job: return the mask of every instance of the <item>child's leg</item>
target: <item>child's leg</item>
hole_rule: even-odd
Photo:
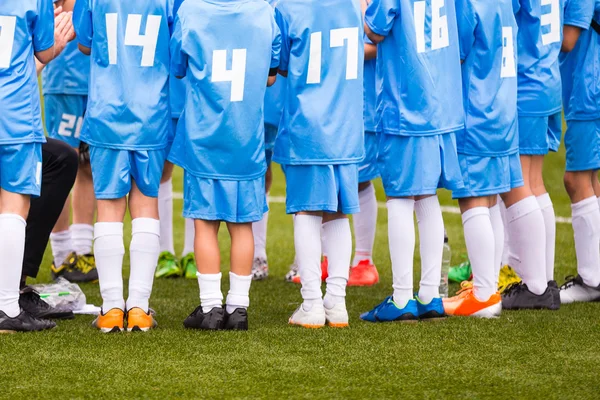
[[[413,299],[413,262],[415,242],[415,232],[414,228],[413,215],[415,207],[415,200],[412,198],[389,198],[387,202],[388,214],[388,226],[389,246],[392,265],[393,277],[393,299],[400,309],[405,307],[409,300]]]
[[[184,246],[182,254],[184,256],[194,252],[195,233],[195,229],[194,220],[190,218],[185,218]]]
[[[504,232],[504,243],[502,248],[501,261],[501,266],[508,265],[509,263],[510,241],[508,231],[508,224],[506,216],[506,206],[501,196],[497,196],[497,203],[499,207],[500,217],[501,215]],[[496,236],[499,237],[499,235]]]
[[[229,315],[239,308],[247,309],[249,305],[249,292],[252,279],[252,266],[254,255],[254,245],[253,228],[251,223],[243,223],[239,224],[233,223],[226,223],[231,237],[231,251],[230,256],[231,260],[230,281],[230,289],[227,296],[226,303],[226,311]]]
[[[378,207],[374,187],[370,181],[359,184],[359,196],[360,212],[353,216],[353,221],[356,244],[354,258],[352,265],[357,265],[360,261],[365,260],[372,262],[372,254],[376,231]]]
[[[252,228],[254,236],[254,259],[267,260],[266,248],[267,238],[267,230],[269,211],[264,213],[263,218],[259,221],[252,224]],[[267,197],[271,187],[272,181],[272,171],[270,165],[265,176],[265,191]]]
[[[556,220],[555,213],[551,199],[545,187],[543,179],[543,168],[544,156],[532,156],[530,168],[530,183],[532,191],[535,196],[543,215],[546,240],[546,281],[554,281],[555,246],[556,238]]]
[[[93,239],[93,224],[96,207],[96,199],[94,191],[91,168],[89,163],[82,164],[80,163],[78,172],[73,190],[73,201],[72,205],[73,209],[73,223],[70,228],[72,237],[74,251],[80,255],[84,255],[92,253]]]
[[[172,177],[174,166],[173,164],[167,161],[165,163],[160,185],[158,199],[158,211],[160,222],[160,251],[163,252],[175,253],[174,247],[173,230],[173,190]]]
[[[304,301],[302,306],[305,311],[310,311],[315,304],[322,305],[321,279],[321,270],[320,265],[322,248],[321,241],[321,228],[323,217],[321,212],[302,212],[296,214],[294,221],[294,239],[296,255],[302,287],[301,292]]]
[[[195,255],[198,268],[198,279],[200,294],[200,300],[203,312],[206,313],[216,307],[221,308],[223,300],[221,289],[220,254],[218,241],[219,221],[211,221],[195,220]]]
[[[444,223],[441,208],[437,196],[418,196],[415,202],[415,209],[419,231],[421,264],[421,278],[419,292],[419,299],[424,303],[429,303],[433,299],[439,297],[439,288],[441,276],[441,270],[444,242]]]
[[[57,221],[50,236],[50,241],[54,263],[58,266],[62,265],[66,261],[70,254],[74,249],[72,241],[72,235],[69,229],[70,222],[71,196],[69,196]]]
[[[328,272],[326,292],[324,299],[324,306],[329,309],[333,308],[337,304],[345,304],[346,288],[349,276],[349,271],[352,254],[352,237],[348,218],[343,213],[337,213],[333,214],[324,214],[323,221],[323,230],[327,240]]]
[[[490,203],[491,207],[489,209],[492,227],[494,234],[495,244],[494,271],[495,287],[498,288],[499,275],[502,264],[502,258],[504,253],[505,235],[505,228],[502,215],[501,207],[497,200],[499,196],[494,196],[490,198]]]

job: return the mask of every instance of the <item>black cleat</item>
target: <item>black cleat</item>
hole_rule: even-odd
[[[20,291],[19,304],[24,311],[26,311],[36,318],[45,319],[73,319],[74,315],[72,311],[68,310],[62,310],[51,306],[40,298],[39,294],[32,288],[28,286]]]
[[[556,281],[554,280],[550,280],[552,281],[548,281],[548,287],[552,293],[553,301],[556,307],[552,309],[559,309],[560,307],[561,302],[560,295],[560,289]]]
[[[198,306],[184,321],[183,326],[189,329],[210,330],[221,330],[224,328],[225,318],[225,313],[224,309],[220,307],[216,307],[207,313],[203,313],[202,306]]]
[[[236,308],[234,312],[230,314],[226,313],[226,320],[225,324],[224,329],[229,330],[235,330],[248,331],[248,314],[246,309],[242,308]]]
[[[22,311],[17,317],[11,318],[6,315],[3,311],[0,311],[0,333],[27,332],[41,331],[56,328],[56,323],[52,321],[37,318],[26,311]]]
[[[507,310],[528,309],[541,309],[558,310],[560,306],[560,303],[555,303],[555,296],[553,293],[553,289],[549,286],[543,294],[537,295],[531,292],[525,283],[519,282],[509,286],[502,295],[502,308]]]

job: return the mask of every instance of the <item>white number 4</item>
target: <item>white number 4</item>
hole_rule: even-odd
[[[445,0],[432,0],[431,3],[432,10],[431,25],[431,50],[435,50],[447,47],[449,46],[448,21],[446,15],[441,15],[441,10],[445,5]],[[426,24],[426,1],[416,1],[414,4],[414,17],[416,40],[417,52],[422,53],[426,52],[425,28]]]
[[[126,28],[124,42],[124,46],[138,46],[143,48],[141,64],[142,67],[152,67],[154,63],[161,21],[162,17],[158,15],[152,15],[148,16],[145,34],[140,34],[142,19],[142,15],[138,14],[130,14],[127,18]],[[106,13],[106,19],[107,35],[109,58],[110,65],[116,65],[118,61],[118,48],[117,43],[118,21],[118,13]]]
[[[227,70],[227,50],[217,50],[213,51],[212,70],[211,82],[231,82],[231,87],[230,102],[243,102],[244,94],[247,49],[234,49],[232,57],[232,66],[231,70]]]
[[[9,68],[11,60],[14,42],[15,33],[16,25],[16,16],[0,16],[0,68]]]
[[[347,45],[346,68],[346,80],[353,80],[358,78],[359,40],[359,27],[350,28],[334,29],[330,31],[330,48],[343,47],[345,43]],[[317,84],[321,82],[322,54],[322,32],[315,32],[311,34],[309,61],[307,79],[307,84]]]
[[[71,137],[71,136],[79,139],[84,117],[79,117],[79,118],[74,115],[67,114],[63,114],[59,127],[58,131],[59,135],[67,137]]]

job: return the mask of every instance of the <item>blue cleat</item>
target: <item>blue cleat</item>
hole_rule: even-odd
[[[430,303],[423,303],[416,295],[415,297],[418,313],[418,318],[423,320],[441,318],[445,318],[446,316],[444,309],[443,303],[441,298],[436,298],[432,299]]]
[[[369,312],[361,314],[360,318],[365,321],[372,322],[391,322],[396,321],[413,322],[418,320],[418,312],[417,303],[414,299],[409,300],[406,306],[400,309],[391,296],[389,296],[384,301]]]

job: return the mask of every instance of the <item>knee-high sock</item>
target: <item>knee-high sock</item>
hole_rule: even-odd
[[[518,202],[507,209],[507,213],[508,227],[510,239],[510,264],[520,276],[531,292],[540,296],[547,288],[546,271],[546,237],[544,219],[538,204],[534,196],[530,196]]]
[[[221,281],[222,275],[221,273],[215,274],[200,274],[198,271],[197,275],[199,287],[200,302],[204,313],[210,312],[213,308],[217,307],[222,308],[223,296],[221,289]]]
[[[72,236],[70,230],[66,230],[61,232],[51,233],[50,237],[50,241],[54,262],[57,267],[63,264],[67,259],[71,253],[74,249],[72,241]]]
[[[185,223],[184,246],[182,254],[184,256],[194,252],[194,247],[195,229],[194,220],[190,218],[185,218]]]
[[[509,264],[510,260],[509,256],[510,252],[510,242],[508,230],[508,221],[506,217],[506,208],[505,204],[500,196],[498,196],[498,204],[504,228],[504,242],[502,254],[501,259],[501,265],[503,266]]]
[[[415,201],[411,199],[393,199],[387,201],[388,215],[388,228],[389,244],[393,275],[393,298],[399,307],[404,307],[413,296],[413,262],[415,242],[415,235],[413,215],[415,206]]]
[[[148,218],[137,218],[132,221],[132,238],[130,248],[130,265],[129,296],[126,304],[128,309],[138,307],[147,312],[149,307],[149,299],[151,295],[155,271],[160,251],[160,245],[159,241],[160,231],[160,224],[159,220]]]
[[[173,223],[173,191],[172,178],[167,181],[160,184],[159,189],[158,202],[160,226],[160,251],[163,252],[165,251],[174,254]]]
[[[86,255],[92,252],[94,233],[94,229],[93,225],[89,224],[72,224],[69,229],[71,233],[73,250],[79,255]]]
[[[327,238],[328,264],[328,277],[326,281],[326,293],[324,299],[324,304],[326,308],[331,308],[337,304],[345,302],[346,291],[346,287],[349,276],[349,271],[352,254],[352,239],[349,220],[344,218],[327,222],[323,225],[323,229]]]
[[[254,258],[257,259],[258,258],[266,260],[267,258],[266,250],[267,232],[267,228],[269,212],[268,211],[263,214],[263,218],[259,221],[252,224],[253,233],[254,239]]]
[[[551,199],[548,193],[536,197],[538,203],[542,212],[545,224],[546,242],[546,280],[549,281],[554,280],[555,251],[556,233],[556,220],[555,213]]]
[[[306,311],[310,311],[313,304],[322,303],[321,280],[321,270],[320,266],[321,254],[321,239],[322,217],[309,215],[296,215],[294,222],[294,239],[296,255],[302,287],[301,292],[304,301],[303,306]]]
[[[494,255],[495,253],[494,262],[494,277],[495,287],[498,288],[499,277],[499,273],[502,266],[502,257],[504,252],[505,236],[505,228],[502,217],[501,212],[500,206],[501,205],[497,204],[489,209],[491,222],[493,231],[494,232],[495,246]]]
[[[441,277],[441,270],[444,242],[444,223],[441,208],[437,196],[432,196],[415,202],[415,209],[419,232],[421,265],[421,276],[419,292],[419,297],[423,302],[428,303],[434,298],[439,297],[439,288]]]
[[[24,254],[25,240],[26,222],[21,216],[14,214],[0,214],[0,311],[2,311],[9,317],[14,318],[20,314],[19,297],[20,282],[21,278]]]
[[[600,285],[600,210],[597,201],[595,197],[591,197],[572,205],[572,222],[574,234],[578,273],[586,284],[595,287]]]
[[[495,250],[496,246],[494,232],[491,221],[489,208],[485,207],[476,207],[466,211],[462,215],[465,241],[473,272],[473,279],[474,293],[477,298],[482,301],[487,301],[497,290],[496,281],[498,277],[494,277],[496,256]]]
[[[123,280],[122,271],[123,257],[125,253],[125,249],[123,241],[123,223],[112,222],[102,223],[95,223],[94,233],[95,237],[94,248],[95,257],[99,278],[100,291],[102,296],[103,302],[102,308],[103,312],[107,312],[114,307],[125,311],[125,303],[123,293]]]
[[[250,302],[249,295],[252,279],[252,275],[244,276],[238,275],[231,272],[229,273],[230,281],[230,289],[227,296],[226,303],[226,309],[227,313],[231,314],[238,308],[248,309]]]
[[[359,193],[359,198],[360,212],[353,215],[353,222],[356,245],[354,258],[352,265],[356,265],[363,260],[368,260],[372,262],[372,254],[376,231],[378,207],[374,187],[371,183],[369,187]]]

